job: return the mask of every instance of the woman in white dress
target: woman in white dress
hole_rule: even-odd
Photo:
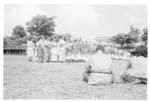
[[[43,63],[44,61],[44,38],[42,37],[40,37],[38,42],[37,43],[37,58],[38,62]]]
[[[58,45],[58,52],[59,60],[60,62],[64,62],[65,60],[65,49],[66,41],[65,43],[64,38],[63,38],[59,40]]]
[[[29,61],[32,61],[34,56],[34,52],[35,46],[32,40],[32,37],[30,37],[27,42],[27,57]]]
[[[44,41],[44,62],[49,62],[50,60],[50,44],[49,37],[47,37]]]
[[[51,43],[52,46],[50,50],[51,56],[51,61],[53,62],[57,62],[58,60],[58,56],[59,52],[58,47],[58,43],[56,42],[57,41],[53,39],[53,41]]]

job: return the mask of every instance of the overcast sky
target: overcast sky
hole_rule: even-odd
[[[32,19],[32,17],[38,14],[43,14],[51,17],[52,16],[56,16],[56,26],[55,33],[62,34],[68,33],[74,36],[75,37],[81,37],[88,40],[92,40],[94,38],[98,36],[110,36],[114,35],[118,33],[125,33],[129,31],[131,25],[140,29],[147,27],[147,9],[145,5],[68,5],[56,5],[52,4],[46,5],[31,5],[7,4],[6,6],[5,4],[4,15],[4,36],[8,35],[8,36],[12,34],[12,29],[17,25],[22,25],[26,28],[25,23],[30,20]]]

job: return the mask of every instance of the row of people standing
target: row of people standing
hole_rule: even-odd
[[[35,40],[33,37],[30,37],[27,42],[27,56],[29,61],[33,61],[42,63],[45,62],[50,62],[51,60],[52,54],[53,56],[51,49],[55,47],[55,48],[59,47],[56,41],[53,40],[53,41],[48,37],[45,38],[44,36],[39,36],[41,37],[37,37],[39,38]]]

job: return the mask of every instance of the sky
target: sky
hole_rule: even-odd
[[[73,4],[43,4],[36,5],[26,4],[27,5],[19,4],[6,4],[4,10],[4,36],[10,36],[12,33],[12,29],[17,25],[23,25],[26,29],[26,22],[31,20],[33,16],[36,16],[37,14],[44,15],[51,17],[56,16],[55,20],[56,24],[55,33],[60,34],[65,34],[67,33],[73,35],[73,36],[78,38],[80,37],[86,40],[92,40],[96,37],[102,37],[111,36],[115,35],[119,33],[127,33],[130,29],[131,25],[138,28],[142,31],[143,28],[146,28],[148,23],[147,19],[147,7],[144,5],[112,5],[114,4],[108,5],[104,5],[100,4],[96,5],[91,4],[93,5]]]

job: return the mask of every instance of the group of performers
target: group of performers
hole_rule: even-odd
[[[63,45],[64,47],[65,43],[64,39],[61,39],[58,41],[50,39],[50,37],[39,36],[36,40],[32,37],[29,37],[28,41],[27,42],[27,57],[29,61],[33,61],[41,63],[46,62],[50,62],[53,56],[51,55],[55,55],[55,56],[57,60],[57,56],[58,58],[59,54],[62,54],[61,51],[62,53],[61,49]],[[55,50],[54,48],[55,46]]]
[[[29,61],[33,61],[42,63],[45,62],[55,62],[76,61],[74,62],[81,61],[86,61],[89,55],[90,55],[90,51],[87,50],[91,49],[89,50],[93,49],[94,52],[96,50],[94,49],[99,46],[93,46],[94,48],[90,48],[87,46],[82,46],[84,45],[83,41],[82,43],[72,42],[73,43],[65,41],[65,40],[62,36],[62,38],[58,40],[59,39],[53,39],[49,37],[40,36],[36,38],[38,39],[34,39],[34,37],[29,37],[28,41],[27,42],[27,57]],[[125,51],[119,50],[115,48],[113,48],[105,47],[105,53],[109,55],[113,58],[115,58],[120,59],[118,58],[128,59],[130,55],[131,54]]]

